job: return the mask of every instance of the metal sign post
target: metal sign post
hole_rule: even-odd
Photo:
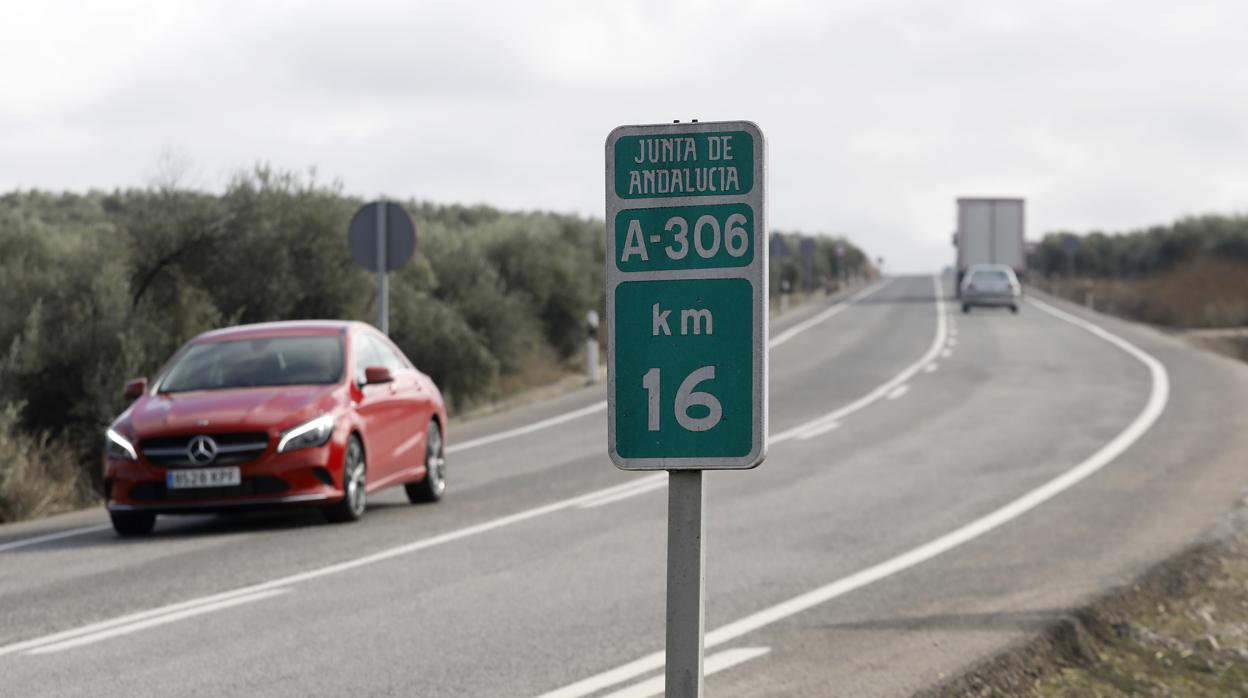
[[[669,470],[666,696],[701,697],[704,623],[703,469],[752,469],[765,458],[767,430],[767,304],[766,149],[763,134],[754,123],[741,121],[620,127],[612,131],[606,142],[608,381],[609,454],[621,470]]]
[[[388,334],[388,282],[387,273],[401,268],[414,252],[415,242],[415,227],[404,209],[396,203],[374,202],[362,206],[354,215],[348,229],[348,243],[352,257],[366,269],[377,272],[378,327],[383,334]]]
[[[705,587],[705,550],[703,546],[704,523],[703,510],[705,501],[702,470],[669,471],[666,626],[666,657],[665,674],[666,696],[700,698],[703,694],[705,615],[704,593]]]
[[[376,245],[378,316],[377,326],[383,334],[388,335],[388,299],[387,258],[386,225],[386,205],[377,206]]]

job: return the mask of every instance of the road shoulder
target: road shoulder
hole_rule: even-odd
[[[1018,644],[976,665],[963,674],[917,694],[918,698],[951,698],[963,696],[1072,696],[1095,695],[1112,698],[1147,695],[1241,696],[1248,692],[1248,499],[1212,535],[1155,566],[1131,582],[1114,589],[1084,607],[1070,611],[1033,639]]]

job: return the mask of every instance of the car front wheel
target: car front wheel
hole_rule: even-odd
[[[344,456],[343,477],[343,485],[344,495],[342,499],[324,510],[326,518],[333,522],[350,522],[359,520],[366,509],[366,475],[367,471],[363,447],[358,437],[352,436],[348,443]]]

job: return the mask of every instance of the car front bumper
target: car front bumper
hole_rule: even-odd
[[[1020,298],[1019,296],[1008,292],[1004,293],[992,293],[972,292],[963,290],[961,301],[963,305],[976,306],[995,306],[1006,307],[1018,305]]]
[[[269,451],[253,461],[238,464],[241,481],[240,485],[181,489],[167,487],[167,476],[170,471],[186,469],[157,466],[141,456],[138,460],[107,459],[105,468],[106,507],[111,511],[141,511],[157,513],[194,513],[291,505],[307,506],[333,502],[342,499],[342,446],[331,440],[328,445],[278,454]]]

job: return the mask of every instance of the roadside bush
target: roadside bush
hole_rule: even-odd
[[[1180,219],[1173,223],[1117,234],[1095,231],[1083,236],[1075,236],[1074,255],[1068,259],[1065,240],[1073,235],[1068,232],[1048,233],[1029,253],[1028,266],[1032,273],[1047,277],[1068,275],[1098,278],[1139,278],[1170,271],[1201,258],[1208,258],[1248,263],[1248,215],[1207,215]]]
[[[1170,224],[1114,235],[1096,232],[1075,239],[1070,257],[1066,253],[1068,233],[1048,233],[1028,254],[1032,281],[1078,302],[1090,301],[1099,309],[1156,324],[1188,328],[1198,328],[1248,325],[1248,215],[1186,217]]]
[[[77,464],[77,454],[63,441],[53,439],[45,435],[37,437],[29,436],[18,428],[17,419],[18,410],[10,404],[0,408],[0,522],[13,521],[77,508],[91,501],[93,495],[87,478]]]
[[[832,237],[824,235],[809,235],[798,232],[772,232],[770,242],[771,247],[770,266],[770,296],[779,296],[787,281],[789,292],[809,292],[817,290],[835,290],[844,281],[854,278],[872,278],[877,275],[878,271],[864,252],[844,237]],[[837,255],[838,245],[843,251],[843,255]],[[808,256],[804,251],[812,252]]]

